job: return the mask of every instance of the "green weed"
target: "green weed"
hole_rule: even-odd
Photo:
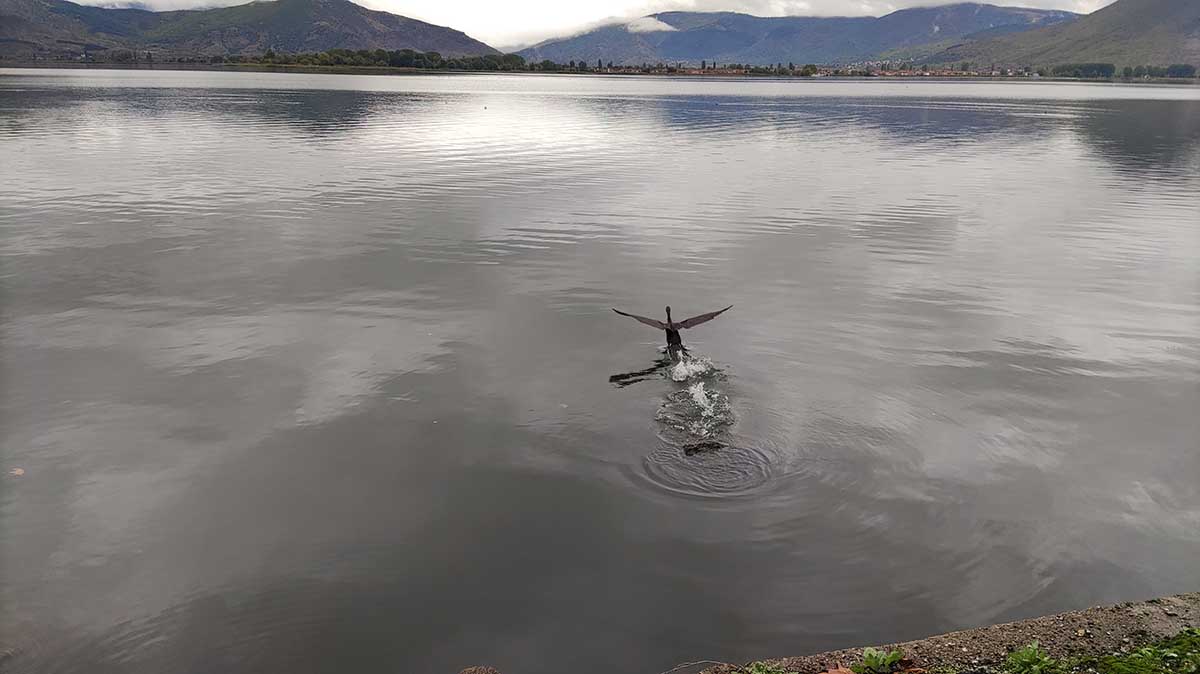
[[[1061,674],[1064,670],[1063,664],[1049,656],[1045,651],[1041,649],[1038,642],[1035,641],[1025,647],[1010,654],[1005,662],[1004,670],[1010,674]]]
[[[904,655],[899,649],[888,652],[869,647],[863,650],[863,660],[860,664],[852,665],[850,669],[857,674],[891,674]]]
[[[1003,674],[1200,674],[1200,629],[1190,627],[1177,635],[1129,653],[1064,660],[1054,659],[1036,641],[1010,654],[1002,668]],[[900,650],[886,652],[871,647],[863,650],[863,662],[849,668],[856,674],[894,674],[904,656]],[[780,666],[765,662],[754,662],[742,669],[742,674],[793,674]],[[930,674],[959,674],[952,666],[941,666],[930,669]]]
[[[1111,655],[1084,660],[1080,664],[1082,668],[1094,670],[1100,674],[1200,674],[1200,629],[1193,628],[1185,630],[1174,637],[1161,641],[1128,654]]]

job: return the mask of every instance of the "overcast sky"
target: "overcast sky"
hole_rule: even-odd
[[[566,0],[354,0],[362,5],[462,30],[474,37],[502,49],[523,46],[542,39],[570,34],[610,20],[627,19],[666,10],[737,11],[763,16],[801,15],[818,16],[840,15],[855,16],[868,15],[879,16],[905,7],[947,4],[953,0]],[[1093,11],[1114,0],[990,0],[992,4],[1062,9],[1085,13]],[[191,7],[242,4],[248,0],[140,0],[139,4],[155,9],[179,9]],[[121,0],[80,0],[86,4],[113,4]]]

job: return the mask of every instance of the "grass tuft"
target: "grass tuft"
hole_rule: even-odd
[[[1081,660],[1075,669],[1082,671],[1094,671],[1100,674],[1197,674],[1200,670],[1200,629],[1190,628],[1171,638],[1161,641],[1128,654],[1111,655]]]
[[[1009,674],[1062,674],[1065,668],[1061,662],[1049,656],[1040,646],[1038,642],[1034,642],[1010,654],[1005,663],[1003,669]]]
[[[869,646],[863,652],[863,661],[856,665],[852,665],[850,669],[856,674],[891,674],[903,658],[903,653],[899,650],[893,650],[889,652],[879,650]]]

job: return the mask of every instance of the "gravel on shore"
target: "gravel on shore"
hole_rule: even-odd
[[[897,647],[918,667],[931,671],[952,671],[966,674],[996,668],[1003,663],[1009,653],[1036,640],[1052,656],[1058,658],[1109,654],[1133,650],[1154,641],[1173,636],[1185,628],[1200,626],[1200,592],[1157,599],[1093,608],[946,634],[902,643],[874,645],[889,650]],[[800,674],[817,674],[841,664],[849,665],[861,661],[863,648],[853,648],[766,661]],[[725,664],[709,667],[700,674],[732,674],[739,671],[739,665]]]

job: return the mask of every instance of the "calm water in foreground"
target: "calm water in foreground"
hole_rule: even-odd
[[[512,674],[658,672],[687,659],[739,660],[911,637],[1079,606],[1200,588],[1200,88],[985,83],[797,82],[531,77],[375,77],[284,74],[1,70],[0,84],[0,647],[16,649],[4,672],[149,673],[449,672],[483,661]],[[701,362],[688,373],[654,368],[662,335],[609,311],[612,306],[658,317],[669,302],[681,316],[736,304],[731,313],[684,335]]]

